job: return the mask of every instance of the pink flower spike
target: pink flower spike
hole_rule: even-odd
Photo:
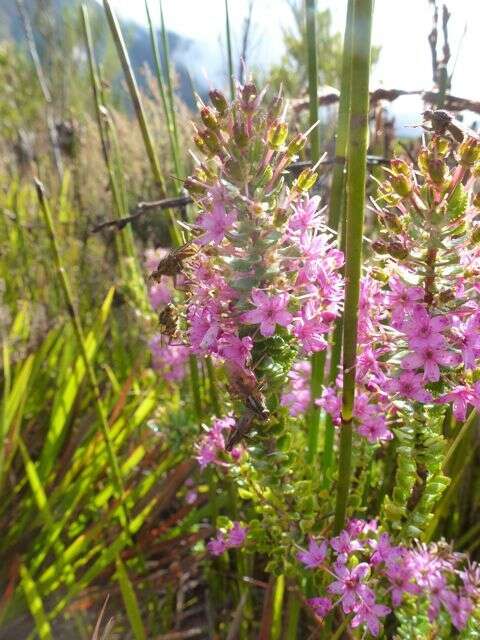
[[[251,337],[247,336],[241,339],[233,334],[224,334],[219,341],[219,351],[222,356],[240,367],[243,367],[249,359],[251,350],[253,346],[253,342]]]
[[[260,324],[260,333],[265,337],[273,336],[277,324],[286,327],[292,321],[292,315],[286,309],[289,299],[288,293],[283,293],[271,296],[259,289],[254,289],[251,295],[252,301],[256,308],[247,312],[243,315],[243,322],[251,324]]]
[[[330,543],[333,549],[339,554],[347,554],[347,555],[363,548],[362,544],[358,540],[352,539],[348,532],[344,529],[338,536],[331,539]]]
[[[327,543],[324,540],[320,545],[312,538],[309,539],[308,551],[302,551],[297,554],[298,560],[304,564],[307,568],[312,569],[318,568],[324,562],[328,549]]]
[[[215,244],[220,244],[224,238],[226,233],[230,230],[236,220],[237,216],[236,212],[232,212],[227,214],[224,206],[220,201],[214,205],[211,213],[202,214],[197,220],[197,225],[206,232],[196,240],[201,244],[207,244],[212,241]]]

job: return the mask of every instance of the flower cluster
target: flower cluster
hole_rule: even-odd
[[[186,365],[189,355],[189,348],[183,345],[166,344],[164,337],[159,334],[155,334],[152,338],[149,343],[150,350],[152,355],[152,364],[154,369],[166,380],[170,382],[179,382],[185,377],[186,369]]]
[[[224,464],[224,459],[226,452],[226,444],[225,431],[228,435],[236,424],[235,418],[230,414],[222,419],[214,419],[210,428],[207,429],[201,440],[197,445],[197,451],[196,458],[202,470],[210,464]],[[239,447],[235,447],[230,453],[234,461],[238,460],[243,450]]]
[[[247,534],[247,527],[242,526],[240,523],[235,521],[230,529],[225,533],[221,531],[218,531],[216,537],[208,542],[207,547],[210,553],[215,556],[222,555],[227,549],[243,547]]]
[[[388,534],[379,532],[377,521],[351,520],[339,535],[328,540],[317,541],[311,537],[307,549],[298,553],[297,558],[308,570],[321,570],[325,580],[325,595],[309,599],[308,603],[319,617],[323,618],[335,607],[340,606],[345,614],[352,616],[350,623],[352,629],[363,624],[374,637],[379,635],[382,620],[391,612],[397,612],[406,596],[413,597],[428,606],[428,616],[431,622],[438,620],[440,608],[446,612],[452,625],[458,630],[464,629],[472,610],[480,605],[480,568],[476,565],[469,565],[461,554],[453,553],[446,544],[418,545],[409,548],[393,544]]]
[[[283,174],[305,144],[307,135],[299,134],[288,141],[288,128],[282,113],[282,99],[278,96],[268,108],[262,108],[263,93],[259,93],[252,82],[238,87],[237,98],[230,105],[219,92],[211,92],[212,107],[202,106],[201,115],[204,128],[198,130],[194,141],[204,156],[194,175],[185,182],[201,211],[192,228],[199,250],[188,266],[188,298],[185,308],[187,323],[186,338],[195,354],[213,356],[227,363],[227,371],[248,370],[261,384],[283,381],[290,370],[297,351],[307,355],[327,347],[326,337],[340,311],[343,285],[339,270],[343,263],[343,254],[335,248],[333,235],[324,225],[319,198],[306,195],[318,176],[312,168],[304,171],[287,187]]]

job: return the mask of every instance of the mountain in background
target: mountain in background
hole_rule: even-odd
[[[194,42],[173,32],[167,32],[171,59],[177,75],[177,93],[185,103],[192,107],[195,105],[192,90],[192,84],[200,95],[206,94],[207,87],[202,77],[190,78],[185,61],[196,45]],[[79,14],[81,4],[79,0],[23,0],[33,25],[36,43],[41,55],[48,44],[45,38],[34,26],[39,22],[48,20],[47,16],[53,16],[54,24],[49,25],[58,34],[62,34],[62,25],[66,16],[73,17]],[[135,74],[140,84],[144,82],[141,70],[145,63],[154,71],[154,62],[150,44],[150,38],[148,29],[132,21],[127,21],[119,19]],[[15,0],[0,0],[0,40],[10,39],[21,45],[25,43],[24,30]],[[100,61],[107,48],[106,38],[110,37],[103,7],[94,0],[84,0],[92,23],[100,23],[104,21],[105,29],[96,32],[95,49]],[[160,49],[160,32],[156,31]]]

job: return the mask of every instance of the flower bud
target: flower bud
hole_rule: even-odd
[[[209,92],[209,96],[212,103],[215,108],[221,116],[224,116],[228,109],[228,103],[226,98],[222,92],[215,89]]]
[[[233,136],[234,140],[238,147],[243,148],[248,144],[249,137],[248,137],[244,123],[241,121],[236,121],[233,128]]]
[[[283,226],[288,219],[288,213],[286,209],[279,207],[278,207],[275,212],[273,222],[276,227],[280,227]]]
[[[436,137],[432,138],[429,144],[429,150],[433,153],[438,156],[445,157],[450,152],[451,148],[451,142],[446,138]]]
[[[288,145],[287,150],[287,155],[290,157],[297,156],[304,147],[308,138],[303,134],[299,133],[292,139]]]
[[[391,211],[386,210],[383,214],[382,218],[385,225],[388,229],[396,233],[399,233],[403,231],[403,227],[400,220],[398,215]]]
[[[427,149],[426,148],[422,148],[417,157],[417,163],[420,170],[422,174],[426,175],[428,172],[428,160],[429,154]]]
[[[286,122],[279,121],[275,121],[270,128],[268,132],[267,137],[268,143],[271,148],[275,150],[279,150],[284,144],[286,140],[288,133],[288,126]]]
[[[220,142],[217,136],[214,132],[207,129],[200,134],[202,138],[205,145],[212,154],[219,154],[221,151],[221,147]]]
[[[372,242],[371,246],[374,251],[379,254],[386,254],[388,251],[386,243],[380,240],[376,240]]]
[[[471,242],[474,244],[478,244],[480,241],[480,225],[476,226],[471,235]]]
[[[202,120],[207,129],[211,129],[216,130],[220,127],[216,116],[213,110],[210,107],[206,106],[201,109],[200,114]]]
[[[308,191],[313,188],[318,178],[318,173],[309,168],[302,171],[299,175],[294,184],[294,187],[299,191]]]
[[[204,154],[209,154],[209,151],[201,135],[197,133],[193,137],[193,141],[196,146],[198,150]]]
[[[389,282],[390,277],[387,272],[383,271],[382,269],[374,268],[370,271],[371,276],[378,281],[385,283]]]
[[[206,190],[205,186],[193,178],[189,177],[184,182],[184,186],[187,191],[193,195],[203,195]]]
[[[398,259],[404,259],[408,257],[408,251],[406,247],[400,241],[394,240],[388,243],[387,250],[390,255]]]
[[[268,115],[268,122],[272,122],[278,118],[282,112],[284,104],[284,99],[278,94],[272,101],[269,108]]]
[[[255,101],[257,97],[258,93],[256,86],[253,82],[250,82],[245,84],[242,88],[241,94],[242,106],[245,111],[251,111],[255,109]]]
[[[435,184],[440,185],[444,183],[447,179],[449,174],[447,165],[443,159],[433,156],[429,155],[427,162],[428,174],[430,178]]]
[[[402,175],[407,177],[411,177],[411,170],[408,164],[404,160],[397,158],[395,158],[390,161],[390,167],[393,174],[397,176]]]
[[[410,178],[403,174],[399,174],[397,175],[392,175],[390,178],[390,182],[394,191],[403,198],[408,196],[412,191],[413,187]]]
[[[469,167],[474,165],[476,161],[480,159],[480,141],[472,136],[468,136],[460,145],[458,149],[458,154],[460,159],[460,163],[464,166]]]
[[[267,184],[269,183],[273,176],[273,169],[271,165],[267,165],[263,171],[261,175],[257,184],[258,187],[263,187]]]

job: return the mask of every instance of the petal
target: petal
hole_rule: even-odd
[[[402,359],[401,364],[401,368],[409,370],[418,368],[422,366],[423,362],[422,358],[416,353],[409,353]]]
[[[269,298],[267,294],[263,290],[259,289],[253,289],[251,294],[251,298],[256,306],[262,306],[266,304],[268,302]]]
[[[272,336],[275,332],[276,324],[270,320],[263,320],[261,323],[260,328],[260,332],[264,337],[268,337]]]

